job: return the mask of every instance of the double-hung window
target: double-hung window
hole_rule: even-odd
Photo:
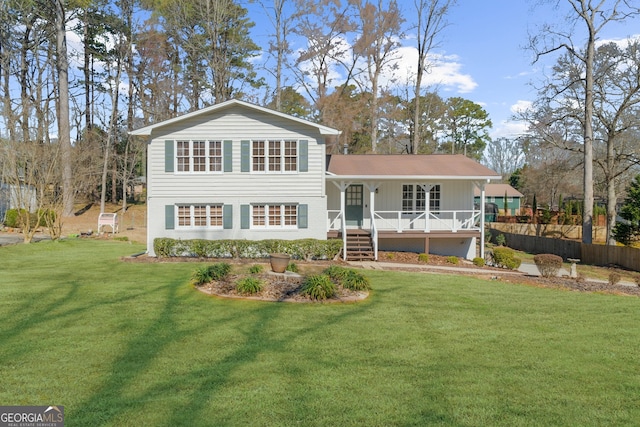
[[[197,173],[204,172],[222,172],[223,160],[223,142],[220,140],[178,140],[176,148],[176,164],[178,172],[193,172]]]
[[[426,193],[423,186],[418,184],[403,184],[402,189],[402,211],[408,214],[424,212],[426,205]],[[441,198],[440,185],[432,185],[429,196],[429,208],[430,212],[440,212],[440,202]]]
[[[252,215],[252,221],[251,219],[252,228],[297,228],[298,224],[297,220],[298,216],[297,204],[254,204],[251,211]]]
[[[206,205],[177,205],[177,223],[178,227],[189,228],[223,228],[223,204],[208,204]]]
[[[294,172],[298,171],[298,145],[296,140],[253,140],[251,147],[252,172],[267,172],[271,173]]]

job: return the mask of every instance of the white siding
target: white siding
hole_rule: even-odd
[[[166,237],[186,239],[288,239],[311,238],[326,239],[326,198],[324,192],[325,147],[323,138],[316,128],[265,113],[236,106],[230,108],[178,122],[170,125],[154,129],[148,149],[148,250],[153,256],[153,240],[158,237]],[[308,140],[308,171],[292,173],[261,173],[241,172],[241,140],[262,140],[275,139]],[[232,172],[214,173],[195,173],[165,172],[165,144],[166,140],[232,140]],[[308,204],[308,228],[293,230],[244,230],[240,228],[240,204],[271,203]],[[165,230],[165,205],[219,203],[233,206],[233,228],[226,230],[201,229],[187,230],[183,229]]]

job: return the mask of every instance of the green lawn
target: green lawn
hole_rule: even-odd
[[[197,292],[187,283],[196,263],[123,263],[119,257],[141,251],[143,247],[122,242],[73,240],[0,247],[0,405],[64,405],[67,426],[299,426],[550,425],[638,425],[640,418],[640,298],[544,289],[445,275],[367,271],[374,290],[367,301],[355,304],[294,304],[216,299]]]

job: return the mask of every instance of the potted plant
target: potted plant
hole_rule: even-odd
[[[278,273],[283,273],[285,272],[290,260],[290,255],[282,253],[271,253],[270,256],[270,263],[272,271]]]

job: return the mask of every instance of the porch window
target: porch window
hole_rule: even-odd
[[[252,150],[251,154],[252,168],[252,172],[296,172],[298,169],[298,144],[296,140],[270,140],[266,141],[252,141]]]
[[[222,160],[223,158],[222,141],[216,140],[207,141],[203,140],[195,141],[182,140],[176,142],[176,164],[178,172],[222,172]]]
[[[253,228],[296,228],[298,224],[297,222],[298,216],[298,205],[276,204],[256,204],[252,206],[252,218],[251,223]]]
[[[177,224],[179,228],[204,228],[208,227],[213,228],[223,228],[223,204],[216,204],[214,205],[177,205]]]
[[[424,212],[426,204],[426,193],[423,187],[418,184],[404,184],[402,188],[402,211],[408,213]],[[430,191],[429,204],[429,210],[432,212],[440,212],[440,207],[441,193],[439,184],[432,186]]]

